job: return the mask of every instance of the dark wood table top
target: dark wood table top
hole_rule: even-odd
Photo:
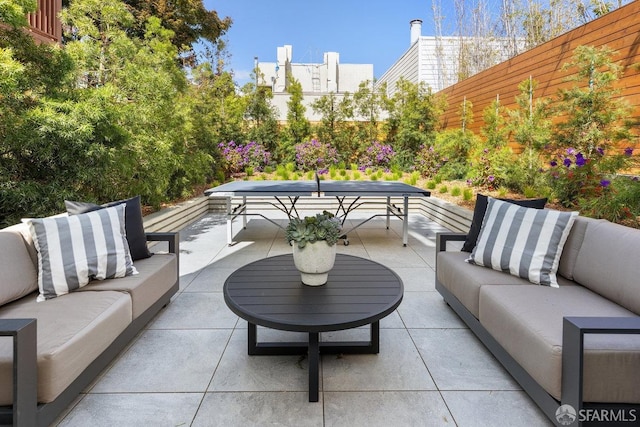
[[[282,255],[263,259],[241,267],[229,276],[224,285],[224,294],[225,302],[234,313],[246,320],[255,324],[281,330],[304,332],[321,332],[348,329],[373,323],[393,312],[401,303],[404,291],[402,281],[395,272],[377,262],[349,255],[338,254],[333,268],[325,285],[314,287],[302,284],[299,271],[295,268],[292,255]]]

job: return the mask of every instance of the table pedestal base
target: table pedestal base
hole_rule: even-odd
[[[370,324],[370,341],[326,342],[319,342],[319,332],[309,332],[309,338],[308,343],[292,342],[257,342],[257,328],[255,324],[248,322],[248,355],[308,355],[309,365],[309,402],[317,402],[319,399],[319,364],[320,354],[375,354],[379,353],[379,320]]]

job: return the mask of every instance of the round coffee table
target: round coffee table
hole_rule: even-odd
[[[338,254],[333,268],[325,285],[313,287],[301,283],[300,274],[294,265],[292,255],[281,255],[260,260],[241,267],[229,276],[224,285],[223,291],[226,304],[238,316],[248,321],[248,355],[284,355],[309,354],[309,402],[317,402],[319,397],[319,357],[320,353],[335,354],[377,354],[379,350],[379,320],[393,312],[401,303],[403,296],[403,284],[397,274],[388,268],[374,261],[344,254]],[[287,331],[305,332],[309,334],[308,343],[270,342],[257,342],[257,325]],[[350,342],[319,342],[319,333],[354,328],[370,324],[370,340]]]

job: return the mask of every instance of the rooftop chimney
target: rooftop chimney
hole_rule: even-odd
[[[419,19],[415,19],[411,21],[410,20],[411,41],[411,45],[413,45],[418,39],[421,35],[421,29],[422,23],[423,21]]]

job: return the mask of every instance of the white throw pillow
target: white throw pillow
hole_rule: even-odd
[[[467,261],[474,264],[505,272],[526,279],[535,284],[547,285],[553,287],[559,287],[556,274],[562,250],[578,212],[563,212],[554,210],[526,208],[489,197],[487,209],[476,246]]]
[[[38,256],[38,282],[39,292],[38,301],[42,301],[66,294],[87,285],[91,279],[101,280],[138,274],[132,262],[125,233],[125,206],[124,204],[79,215],[22,220],[28,224]]]

